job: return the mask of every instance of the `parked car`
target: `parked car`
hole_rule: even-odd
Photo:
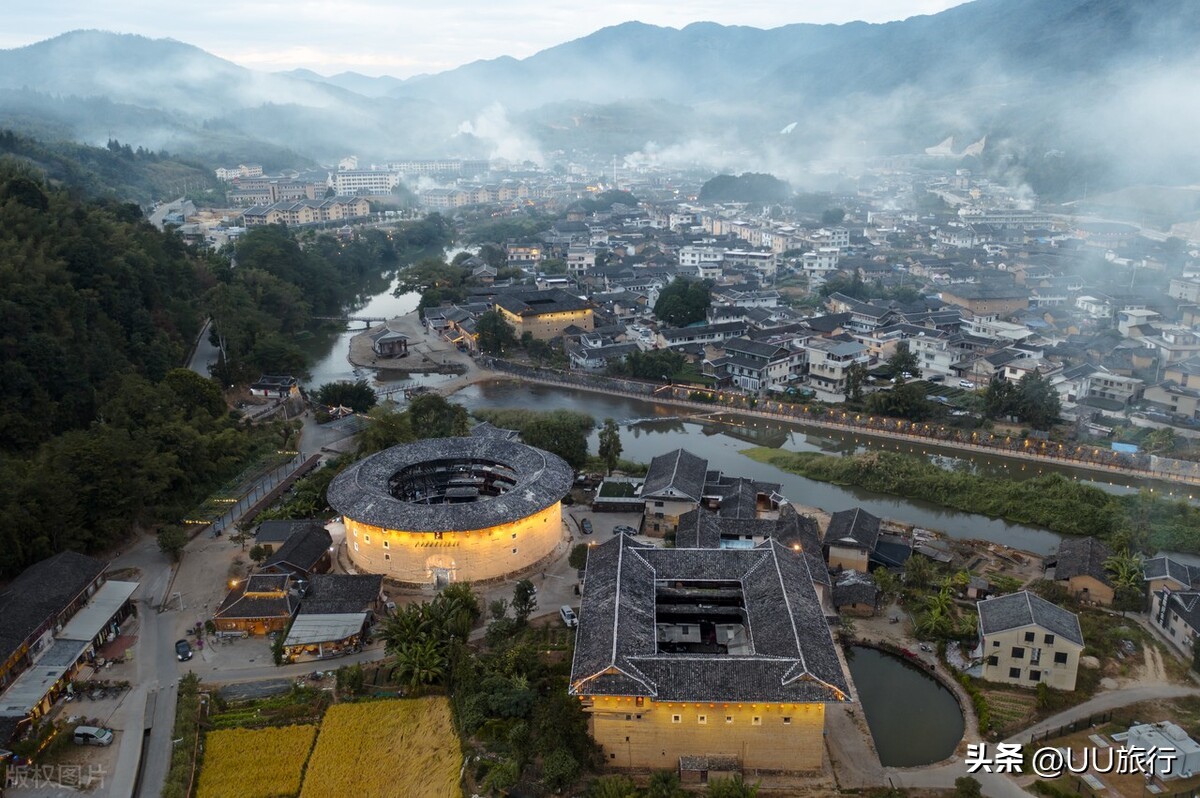
[[[190,660],[193,656],[193,651],[189,642],[185,639],[181,639],[175,642],[175,651],[178,661],[182,662]]]
[[[581,523],[582,534],[586,535],[590,535],[593,531],[593,527],[590,519],[584,519]]]
[[[560,609],[560,616],[564,624],[569,628],[573,628],[577,626],[578,622],[577,617],[573,609],[567,605],[563,605]]]
[[[960,388],[967,389],[976,389],[976,383],[972,381],[964,379],[961,379],[958,384]]]
[[[637,530],[631,526],[625,525],[616,525],[613,530],[613,535],[623,534],[632,536],[637,534]]]
[[[114,736],[112,730],[106,728],[90,726],[78,726],[74,731],[73,736],[73,740],[76,745],[89,745],[108,746],[113,742]]]

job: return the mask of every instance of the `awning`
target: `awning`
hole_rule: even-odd
[[[34,665],[19,675],[0,697],[0,717],[24,717],[34,710],[88,650],[94,640],[125,603],[137,587],[139,583],[110,581],[103,584],[84,608],[79,611],[55,637],[54,641],[38,658]]]
[[[354,613],[297,615],[284,642],[284,647],[292,647],[340,642],[360,633],[367,619],[369,612]]]

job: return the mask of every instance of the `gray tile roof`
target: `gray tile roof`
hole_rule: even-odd
[[[297,610],[289,589],[291,576],[284,574],[255,574],[237,585],[231,590],[215,613],[215,617],[225,619],[266,618],[289,617]]]
[[[660,701],[710,701],[827,702],[848,701],[848,685],[813,584],[806,557],[772,540],[752,549],[662,549],[647,547],[620,536],[594,548],[589,556],[569,691],[574,695],[651,696]],[[741,584],[747,629],[751,632],[752,654],[659,653],[656,640],[656,583],[729,581]]]
[[[825,543],[865,549],[869,552],[875,548],[880,532],[880,519],[860,508],[833,513],[825,536]]]
[[[835,608],[856,604],[865,604],[874,606],[878,595],[878,590],[871,576],[855,570],[849,570],[841,573],[832,588],[832,603]]]
[[[358,521],[388,529],[425,532],[484,529],[524,518],[557,503],[569,490],[574,480],[574,472],[562,459],[553,454],[529,446],[490,436],[430,439],[394,447],[366,458],[346,469],[333,480],[327,491],[330,505],[340,513]],[[401,470],[417,464],[447,460],[480,461],[504,465],[516,474],[516,482],[503,494],[467,503],[419,504],[396,499],[390,491],[390,480]]]
[[[1112,556],[1112,549],[1097,538],[1088,537],[1081,538],[1065,538],[1061,543],[1055,557],[1055,580],[1064,580],[1083,575],[1090,575],[1105,584],[1112,584],[1104,565],[1105,561]]]
[[[276,550],[262,564],[262,569],[291,567],[306,573],[312,570],[329,551],[332,545],[332,538],[329,532],[317,523],[302,528],[293,534]]]
[[[290,536],[300,530],[312,526],[320,526],[320,522],[310,519],[303,520],[270,520],[262,522],[257,528],[255,534],[255,541],[260,544],[272,544],[276,549],[281,544],[287,541]]]
[[[379,575],[320,574],[309,577],[307,590],[302,599],[299,614],[341,614],[368,611],[380,599],[383,576]]]
[[[707,460],[696,456],[682,449],[676,450],[653,458],[647,471],[642,492],[644,498],[659,497],[699,501],[703,493],[707,471]]]
[[[981,635],[988,635],[1032,625],[1037,625],[1059,636],[1083,646],[1084,642],[1077,615],[1048,601],[1028,591],[982,600],[977,605]]]
[[[103,561],[72,551],[65,551],[43,560],[27,568],[0,592],[0,662],[6,661],[40,628],[51,623],[55,617],[84,592],[87,587],[102,574],[106,566]]]
[[[1169,557],[1163,556],[1144,560],[1143,565],[1143,577],[1146,581],[1158,579],[1171,579],[1182,585],[1189,587],[1200,585],[1200,568],[1181,563]]]

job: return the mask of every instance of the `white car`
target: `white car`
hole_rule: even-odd
[[[967,389],[976,389],[976,384],[972,381],[964,379],[961,379],[958,384],[960,388]]]
[[[577,626],[578,620],[574,611],[569,605],[563,605],[560,609],[560,616],[564,624],[569,628],[573,628]]]

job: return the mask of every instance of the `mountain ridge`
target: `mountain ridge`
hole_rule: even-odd
[[[179,140],[201,142],[207,130],[294,149],[305,157],[328,161],[351,151],[370,159],[428,155],[496,156],[540,160],[550,151],[708,164],[741,160],[745,169],[787,171],[817,159],[920,151],[951,134],[974,140],[989,133],[988,165],[1013,160],[1032,165],[1049,151],[1091,161],[1113,160],[1113,174],[1200,179],[1187,160],[1187,131],[1200,123],[1200,112],[1180,89],[1200,80],[1200,63],[1191,44],[1200,32],[1200,3],[1182,0],[976,0],[944,11],[886,23],[790,24],[768,29],[698,21],[677,29],[635,22],[609,26],[521,59],[503,56],[405,80],[346,72],[326,77],[309,70],[269,73],[247,69],[183,42],[84,30],[0,53],[0,90],[55,96],[100,97],[119,105],[149,109],[161,116],[111,131],[124,141],[180,150]],[[45,121],[96,139],[99,132],[47,100]],[[37,116],[30,95],[23,95],[23,118]]]

